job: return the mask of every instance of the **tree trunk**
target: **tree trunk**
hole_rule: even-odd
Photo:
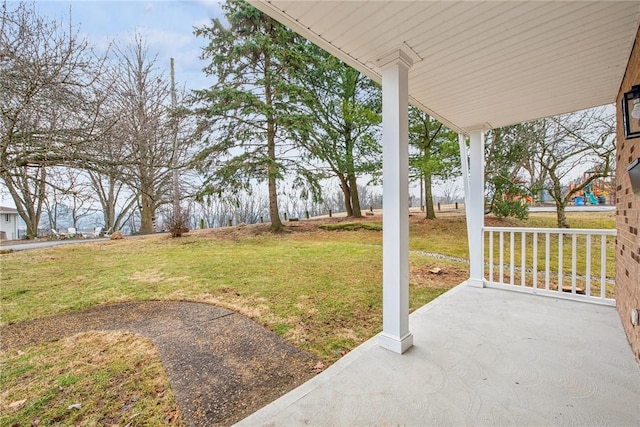
[[[422,173],[421,172],[419,180],[420,184],[420,208],[423,212],[425,210],[424,203],[424,178]]]
[[[353,209],[351,199],[351,190],[348,183],[347,179],[344,175],[340,174],[337,176],[340,180],[340,187],[343,193],[343,198],[345,206],[347,217],[353,216]]]
[[[52,195],[53,199],[53,205],[50,201],[48,196],[44,201],[44,205],[48,218],[49,226],[50,230],[57,230],[57,200],[56,195],[54,190]]]
[[[280,218],[279,213],[277,190],[277,178],[278,172],[276,152],[275,131],[275,119],[271,113],[267,113],[267,155],[269,159],[267,175],[268,175],[269,208],[271,225],[270,228],[272,232],[279,232],[283,230],[284,226]],[[273,104],[273,99],[272,90],[269,72],[271,67],[270,54],[265,52],[264,72],[265,102],[267,108],[271,111]]]
[[[565,203],[560,202],[556,201],[557,222],[558,228],[570,228],[570,226],[567,220],[565,210]]]
[[[47,174],[45,166],[35,167],[36,170],[33,176],[29,174],[29,167],[24,167],[20,176],[15,177],[10,175],[2,176],[5,184],[14,201],[17,210],[20,216],[26,225],[26,239],[32,239],[38,236],[38,229],[45,197],[46,183]],[[17,183],[14,178],[19,179]]]
[[[424,199],[425,207],[425,219],[435,219],[436,216],[433,203],[432,186],[432,178],[431,171],[425,172],[423,171],[424,186],[425,200]],[[426,116],[425,127],[426,132],[424,138],[422,149],[423,160],[426,165],[429,162],[431,155],[430,147],[432,140],[429,136],[428,125],[429,116]]]
[[[33,239],[37,237],[38,233],[38,225],[39,221],[38,221],[34,218],[30,216],[26,216],[20,215],[26,225],[26,239]]]
[[[155,215],[154,202],[152,198],[148,193],[142,192],[141,199],[141,225],[139,230],[141,234],[151,234],[155,232],[154,225],[154,217]]]
[[[269,200],[269,208],[271,225],[270,229],[277,232],[281,231],[284,227],[279,215],[279,212],[277,196],[277,190],[275,172],[272,171],[276,167],[270,165],[269,168],[268,186]]]
[[[110,177],[109,181],[109,185],[107,201],[103,207],[104,211],[105,231],[108,232],[113,232],[117,231],[115,227],[115,216],[116,218],[115,210],[115,206],[117,201],[114,192],[114,186],[115,184]]]
[[[40,215],[37,209],[33,205],[18,203],[16,200],[16,208],[20,216],[25,223],[26,227],[26,239],[33,239],[37,237],[38,233],[38,227],[40,219]],[[12,188],[8,186],[11,193],[12,192]]]
[[[356,176],[352,174],[349,177],[350,193],[350,197],[351,205],[352,209],[351,216],[358,218],[362,217],[361,207],[360,204],[357,186],[357,181]]]
[[[558,228],[571,228],[567,220],[565,212],[566,201],[562,194],[562,188],[560,180],[554,173],[550,173],[550,178],[553,186],[551,190],[551,193],[554,199],[556,207],[557,220],[557,224]]]
[[[78,223],[80,218],[79,216],[77,202],[75,195],[73,197],[72,219],[73,226],[77,231],[78,229]]]
[[[58,229],[57,224],[57,217],[56,206],[55,204],[53,209],[49,208],[48,207],[47,212],[49,220],[49,226],[51,230],[56,230]]]
[[[432,190],[432,179],[431,174],[424,173],[424,181],[425,203],[425,213],[426,211],[425,219],[435,219],[436,217],[433,201]]]
[[[273,121],[272,119],[268,119],[267,130],[267,148],[269,160],[268,173],[268,183],[269,205],[269,209],[271,225],[270,229],[275,232],[280,232],[284,227],[279,215],[278,199],[277,194],[277,169],[275,149],[275,133]]]

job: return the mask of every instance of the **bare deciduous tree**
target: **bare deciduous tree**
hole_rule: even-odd
[[[544,119],[543,124],[544,137],[538,140],[534,154],[541,169],[548,178],[544,185],[555,200],[557,215],[557,225],[561,228],[568,228],[569,224],[565,214],[565,207],[572,198],[597,179],[609,176],[615,168],[616,134],[615,123],[615,117],[607,113],[604,109],[598,108],[560,116]],[[584,169],[585,165],[591,165],[592,172],[588,178],[567,191],[564,185],[572,173],[579,169]]]
[[[0,7],[0,135],[0,176],[14,200],[17,210],[27,226],[27,238],[36,237],[42,209],[48,167],[64,164],[74,164],[85,160],[83,147],[95,137],[97,119],[104,93],[97,83],[104,60],[94,55],[87,41],[79,37],[77,29],[70,24],[45,19],[37,14],[33,4],[4,2]]]
[[[539,194],[544,189],[553,197],[556,207],[558,228],[569,228],[565,212],[567,204],[590,184],[599,178],[608,177],[615,166],[615,118],[604,108],[595,108],[577,112],[538,120],[494,130],[489,133],[487,148],[487,166],[486,170],[487,182],[492,194],[492,205],[494,209],[498,203],[503,201],[512,206],[508,209],[525,208],[520,199],[527,196]],[[590,176],[567,190],[567,185],[574,175],[588,168],[592,170]]]
[[[456,202],[461,196],[459,184],[454,180],[450,179],[448,180],[437,181],[436,184],[437,192],[443,203],[447,204],[451,204]]]
[[[136,35],[134,41],[126,48],[117,50],[118,64],[115,70],[116,80],[114,87],[114,104],[119,117],[114,133],[113,142],[122,146],[125,154],[122,159],[121,180],[135,191],[141,218],[140,232],[144,234],[154,232],[155,211],[160,205],[171,201],[171,181],[173,168],[181,166],[189,145],[186,137],[181,133],[179,145],[174,143],[174,133],[176,128],[181,128],[185,115],[171,107],[171,90],[169,82],[158,68],[156,56],[150,56],[148,49],[140,36]],[[109,178],[114,182],[117,178],[113,176]]]
[[[85,171],[67,167],[53,167],[48,170],[48,174],[47,185],[49,189],[45,203],[50,219],[50,223],[53,214],[56,224],[59,214],[59,207],[64,205],[67,218],[66,218],[68,225],[78,229],[80,220],[96,212],[96,198],[90,184],[89,179]],[[52,229],[57,228],[52,226]]]

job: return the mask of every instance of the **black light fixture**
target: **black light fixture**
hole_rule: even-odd
[[[627,172],[628,172],[632,188],[632,190],[636,195],[640,196],[640,158],[638,158],[627,167]]]
[[[624,126],[625,138],[628,139],[640,137],[640,85],[634,85],[630,91],[624,93],[622,101],[622,107]]]

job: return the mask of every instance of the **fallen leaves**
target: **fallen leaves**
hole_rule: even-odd
[[[326,367],[326,366],[322,361],[318,361],[314,367],[313,366],[313,371],[317,374],[323,371]]]

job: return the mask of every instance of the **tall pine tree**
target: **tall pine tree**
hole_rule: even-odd
[[[310,43],[306,43],[307,60],[297,79],[305,90],[303,100],[306,121],[298,123],[305,123],[300,139],[301,144],[312,161],[319,161],[323,176],[338,178],[343,195],[348,216],[358,217],[362,216],[358,192],[357,179],[363,176],[376,176],[382,168],[381,159],[380,128],[381,118],[381,90],[380,86],[358,71]]]
[[[294,149],[291,128],[295,125],[299,86],[290,83],[288,77],[292,68],[299,67],[301,59],[297,49],[299,36],[253,7],[242,1],[231,0],[222,5],[227,23],[216,19],[208,25],[195,29],[195,34],[208,39],[208,44],[203,50],[202,58],[211,61],[204,71],[217,81],[208,89],[195,92],[202,128],[206,136],[205,145],[198,157],[199,166],[205,175],[205,183],[201,194],[224,194],[241,190],[251,191],[252,183],[267,181],[268,187],[271,228],[275,232],[284,228],[279,215],[277,184],[286,171],[293,171],[295,176],[306,175],[297,160],[288,156]]]

